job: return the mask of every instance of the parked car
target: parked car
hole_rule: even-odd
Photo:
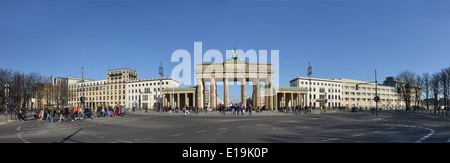
[[[351,112],[358,112],[358,108],[356,107],[352,107]]]

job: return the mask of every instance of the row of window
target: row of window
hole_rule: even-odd
[[[363,102],[367,101],[369,102],[374,101],[373,98],[344,98],[345,101],[363,101]],[[400,102],[403,100],[391,99],[380,99],[380,101],[385,102],[390,102],[388,101],[393,102]]]
[[[395,89],[379,88],[376,89],[379,91],[385,91],[390,92],[388,91],[393,92],[395,93],[396,91]],[[375,88],[373,87],[363,87],[359,86],[359,89],[362,90],[370,90],[375,91]],[[344,89],[349,89],[356,90],[356,86],[344,86]]]
[[[341,99],[340,95],[328,95],[327,100],[329,99],[330,100],[340,100]],[[309,97],[310,99],[312,95],[313,98],[311,99],[316,99],[316,94],[311,95],[310,93]],[[324,99],[327,97],[324,95],[319,95],[320,99]]]
[[[340,89],[336,89],[330,88],[328,89],[328,93],[334,93],[332,92],[337,93],[341,93]],[[319,93],[325,93],[325,90],[327,89],[323,88],[319,88]],[[313,90],[311,91],[316,92],[316,88],[315,87],[311,89]]]
[[[314,85],[327,86],[340,87],[341,85],[339,84],[331,83],[317,82],[311,81],[311,85]],[[300,83],[303,85],[304,84],[308,85],[308,81],[301,81]]]
[[[131,101],[138,101],[139,100],[139,96],[135,95],[137,96],[129,96],[128,100]],[[141,101],[149,101],[149,96],[147,95],[142,95],[142,97]],[[157,99],[157,98],[155,95],[153,99]]]
[[[91,102],[95,100],[125,100],[125,95],[121,96],[123,95],[118,95],[120,96],[96,96],[95,98],[93,97],[86,97],[87,102]],[[80,99],[78,98],[71,98],[73,99],[69,101],[80,101]]]
[[[162,84],[160,85],[168,85],[168,83],[166,80],[165,84],[163,81],[162,83],[158,82],[149,83],[135,84],[128,84],[129,87],[137,87],[146,86],[150,86],[154,85],[154,86]]]
[[[375,93],[358,92],[354,93],[356,92],[344,92],[344,95],[353,95],[362,96],[360,95],[365,96],[375,96]],[[378,96],[387,97],[397,97],[397,95],[395,94],[390,94],[378,93]]]

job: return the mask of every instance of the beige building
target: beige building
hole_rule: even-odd
[[[170,87],[177,87],[179,86],[179,82],[169,77],[169,78],[156,79],[146,80],[141,80],[127,83],[126,92],[127,101],[126,104],[128,108],[136,107],[139,108],[143,108],[147,107],[149,109],[153,109],[156,105],[160,97],[157,97],[161,94],[161,90]]]
[[[308,91],[307,102],[309,104],[313,107],[327,106],[328,108],[337,107],[343,107],[350,108],[355,107],[369,109],[376,106],[374,98],[376,96],[375,91],[375,83],[348,79],[325,79],[302,77],[298,77],[290,81],[291,87],[304,87],[309,89],[311,86],[311,91]],[[378,103],[378,108],[384,109],[405,108],[405,102],[399,97],[395,87],[390,85],[377,85],[377,92],[380,99]]]
[[[356,107],[360,107],[368,109],[375,107],[376,103],[374,97],[376,96],[375,91],[375,83],[348,79],[333,79],[342,83],[342,102],[343,106],[349,108]],[[378,103],[378,108],[385,109],[391,109],[400,107],[405,108],[405,103],[399,98],[395,87],[384,85],[377,84],[377,92],[380,99]]]
[[[127,88],[127,83],[137,81],[138,79],[138,74],[136,71],[126,68],[121,68],[107,71],[106,76],[106,80],[94,80],[84,79],[84,82],[80,79],[73,82],[69,83],[69,100],[68,105],[74,107],[82,107],[81,97],[85,96],[85,107],[96,107],[103,106],[101,107],[114,106],[122,106],[127,104],[126,92]]]

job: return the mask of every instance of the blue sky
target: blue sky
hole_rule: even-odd
[[[345,78],[372,81],[374,69],[377,69],[379,82],[383,81],[385,77],[397,75],[401,71],[408,70],[420,74],[427,72],[434,73],[450,65],[450,1],[420,0],[294,0],[277,1],[273,0],[247,0],[175,1],[171,0],[159,1],[109,0],[69,0],[65,1],[43,0],[1,0],[0,5],[0,56],[2,60],[0,67],[27,73],[35,71],[45,75],[64,76],[80,76],[81,67],[85,66],[85,77],[100,80],[105,79],[108,68],[112,69],[126,67],[137,70],[140,79],[157,78],[159,62],[163,63],[166,76],[178,63],[170,63],[171,54],[178,49],[186,49],[193,57],[195,40],[203,43],[203,52],[210,49],[217,49],[225,55],[225,50],[231,50],[234,46],[245,51],[250,49],[259,50],[279,50],[280,62],[280,86],[288,86],[290,80],[298,75],[306,77],[308,62],[313,66],[313,78]],[[223,89],[218,89],[219,96],[223,95]]]

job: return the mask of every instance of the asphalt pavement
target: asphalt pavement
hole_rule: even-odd
[[[262,113],[255,113],[250,117],[247,112],[243,115],[230,115],[230,111],[223,115],[218,112],[198,113],[192,113],[186,116],[182,113],[128,112],[126,117],[101,118],[53,123],[31,119],[27,121],[4,123],[0,125],[0,143],[7,143],[450,143],[450,123],[449,118],[425,114],[397,112],[380,112],[378,117],[373,117],[370,112],[357,112],[359,113],[332,111],[322,114],[315,112],[315,114],[297,115],[285,113],[267,111]]]

